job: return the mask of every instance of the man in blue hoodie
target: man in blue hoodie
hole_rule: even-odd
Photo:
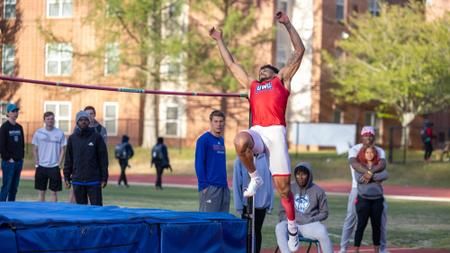
[[[225,123],[225,116],[223,112],[215,110],[209,115],[210,123],[210,129],[198,138],[196,143],[195,160],[195,167],[198,180],[199,202],[199,212],[229,212],[230,202],[230,192],[228,188],[226,166],[226,155],[223,135]]]
[[[327,197],[324,190],[317,185],[313,183],[312,167],[309,163],[303,162],[297,165],[294,170],[295,181],[291,185],[291,189],[294,196],[295,215],[298,228],[298,230],[303,237],[318,240],[323,253],[333,253],[333,249],[331,241],[328,235],[327,228],[322,222],[328,218],[328,212]],[[290,252],[288,247],[287,232],[287,225],[284,208],[280,208],[279,218],[281,222],[276,225],[276,235],[278,246],[281,252],[282,253],[286,253]]]

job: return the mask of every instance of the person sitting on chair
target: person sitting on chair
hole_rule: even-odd
[[[328,215],[328,209],[327,198],[324,190],[317,185],[313,183],[313,177],[311,165],[305,162],[301,162],[294,168],[295,182],[291,183],[291,187],[295,202],[296,221],[299,233],[302,237],[314,240],[318,240],[323,253],[332,253],[333,251],[332,244],[328,234],[326,226],[321,222],[327,219]],[[285,253],[290,252],[288,246],[287,224],[284,209],[280,207],[279,217],[280,221],[276,226],[276,235],[277,243],[281,253]]]

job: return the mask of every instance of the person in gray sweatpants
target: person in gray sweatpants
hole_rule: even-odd
[[[321,187],[313,183],[313,176],[311,164],[304,162],[297,164],[294,170],[295,182],[291,183],[291,188],[294,195],[294,201],[296,222],[298,230],[302,236],[306,238],[318,240],[323,253],[333,253],[332,243],[329,237],[326,225],[323,223],[328,217],[328,212],[329,212],[326,193]],[[287,223],[284,209],[280,207],[279,217],[280,221],[276,226],[275,230],[277,243],[281,253],[287,253],[291,252],[288,246],[288,236]]]
[[[375,173],[380,172],[384,170],[386,166],[385,152],[382,148],[375,146],[380,159],[379,164],[370,170],[365,165],[358,163],[356,158],[360,150],[363,146],[370,146],[374,144],[375,138],[375,131],[373,127],[369,126],[364,126],[361,131],[361,137],[362,143],[353,146],[349,151],[348,155],[352,179],[352,187],[348,198],[347,211],[342,230],[340,249],[339,253],[346,253],[351,238],[357,224],[357,217],[355,205],[355,201],[358,194],[357,186],[358,184],[356,178],[355,171],[361,173],[368,183]],[[383,209],[381,225],[380,253],[387,253],[387,229],[386,225],[387,221],[387,212],[388,206],[385,200],[383,203]]]

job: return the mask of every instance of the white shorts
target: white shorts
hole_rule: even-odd
[[[254,126],[247,130],[244,130],[244,132],[248,132],[251,136],[253,140],[254,144],[253,149],[253,153],[257,154],[265,152],[269,158],[269,168],[273,176],[286,176],[291,174],[290,161],[287,144],[286,134],[286,130],[285,126],[279,125],[269,126],[265,127],[259,126]]]

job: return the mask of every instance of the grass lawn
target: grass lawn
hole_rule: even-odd
[[[450,241],[448,236],[450,232],[450,203],[411,201],[404,201],[388,199],[388,246],[419,248],[423,247],[430,248],[443,248],[450,249]],[[104,204],[132,207],[158,208],[162,209],[194,211],[198,210],[198,192],[194,189],[186,189],[165,187],[163,191],[156,191],[152,186],[133,186],[129,188],[124,188],[111,185],[104,190]],[[335,245],[339,243],[342,224],[346,211],[347,197],[329,196],[330,215],[327,222],[331,239]],[[276,205],[272,215],[267,215],[263,230],[263,248],[276,248],[276,243],[274,233],[274,228],[277,221],[278,205]],[[17,201],[31,201],[37,199],[37,193],[33,188],[33,181],[22,180],[17,197]],[[363,244],[371,244],[370,224],[364,236]],[[68,191],[64,190],[59,196],[61,201],[67,201]],[[232,205],[231,210],[235,210]]]

